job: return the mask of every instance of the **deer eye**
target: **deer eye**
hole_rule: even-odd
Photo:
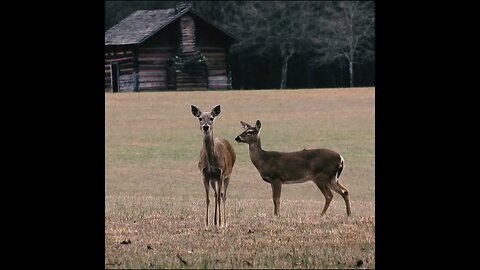
[[[197,118],[200,120],[198,121],[202,121],[202,118],[201,117]]]
[[[211,116],[210,121],[213,121],[215,119],[212,117]]]
[[[252,132],[253,131],[249,130],[245,133],[250,134],[252,134]]]

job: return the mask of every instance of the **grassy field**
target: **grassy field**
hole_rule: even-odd
[[[375,268],[375,88],[355,88],[351,89],[316,89],[294,90],[164,92],[105,94],[105,164],[106,168],[105,219],[105,268],[358,268]],[[274,217],[270,185],[262,180],[249,158],[247,145],[235,143],[234,138],[243,131],[239,120],[252,124],[258,119],[262,121],[262,146],[264,150],[295,151],[307,148],[328,148],[338,152],[345,158],[345,168],[339,180],[350,192],[352,216],[347,218],[343,199],[336,192],[326,216],[320,217],[325,198],[313,182],[282,186],[281,217]],[[210,227],[207,231],[204,226],[205,196],[202,178],[197,166],[202,137],[197,120],[190,112],[191,103],[203,110],[211,110],[215,104],[221,104],[222,111],[215,123],[213,136],[226,138],[234,147],[237,157],[228,191],[227,204],[227,228]],[[209,192],[212,200],[210,223],[213,215],[213,192]]]

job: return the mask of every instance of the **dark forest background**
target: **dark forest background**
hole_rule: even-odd
[[[193,10],[238,38],[239,42],[232,46],[228,57],[233,79],[233,89],[268,89],[301,88],[352,87],[375,86],[375,8],[374,1],[105,1],[105,31],[106,31],[136,10],[174,8],[178,5],[191,5]]]

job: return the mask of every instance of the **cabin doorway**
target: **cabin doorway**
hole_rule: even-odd
[[[115,92],[119,92],[119,75],[118,62],[113,62],[115,63],[111,63],[111,78],[112,92],[117,93]]]

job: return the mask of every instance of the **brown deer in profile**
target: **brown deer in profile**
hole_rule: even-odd
[[[200,159],[198,163],[198,167],[202,174],[206,195],[206,214],[205,223],[208,227],[208,210],[210,201],[209,196],[209,183],[214,190],[215,200],[215,210],[214,225],[217,225],[217,219],[219,227],[226,223],[226,214],[225,209],[226,193],[232,171],[236,158],[235,152],[230,143],[226,139],[213,138],[213,123],[215,118],[220,114],[221,110],[220,105],[215,106],[211,112],[202,112],[195,106],[191,104],[191,110],[193,115],[198,118],[203,138],[203,146],[200,152]],[[222,221],[220,207],[221,200],[223,200],[223,224]]]
[[[249,154],[252,162],[259,172],[263,180],[271,184],[273,196],[274,208],[274,215],[279,215],[280,205],[281,188],[282,184],[287,184],[302,183],[308,181],[313,181],[321,191],[325,197],[325,204],[321,216],[325,214],[333,197],[332,190],[340,194],[343,198],[346,204],[347,215],[350,216],[351,214],[348,190],[337,181],[344,167],[344,160],[342,156],[332,150],[324,149],[313,149],[294,152],[287,152],[265,151],[261,148],[260,134],[261,123],[258,119],[254,127],[242,121],[240,121],[245,131],[234,139],[240,143],[247,143],[249,147]]]

